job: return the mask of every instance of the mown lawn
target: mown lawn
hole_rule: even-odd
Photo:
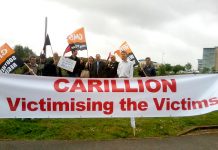
[[[34,140],[72,140],[95,140],[110,139],[129,138],[133,138],[133,132],[131,127],[129,118],[109,118],[105,119],[36,119],[32,120],[10,119],[0,119],[0,139],[17,139],[19,140],[23,139]],[[174,136],[181,132],[190,128],[194,126],[211,125],[218,125],[218,111],[204,115],[192,117],[170,118],[136,118],[136,134],[135,138],[156,137],[170,136]]]

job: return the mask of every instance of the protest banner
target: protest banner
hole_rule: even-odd
[[[76,64],[76,61],[72,60],[73,59],[65,58],[63,55],[62,58],[61,56],[57,66],[71,72],[73,72],[74,68]]]
[[[162,77],[140,78],[130,78],[132,79],[122,78],[113,79],[107,78],[98,79],[92,78],[81,78],[49,77],[31,76],[7,74],[0,74],[0,118],[83,118],[131,117],[175,117],[199,115],[218,110],[218,74],[202,75],[192,75],[170,76]]]
[[[18,57],[15,55],[15,51],[6,43],[0,47],[0,73],[10,73],[12,72],[20,66],[23,65],[23,61]]]

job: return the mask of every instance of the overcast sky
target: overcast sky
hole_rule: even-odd
[[[44,24],[45,16],[48,16],[48,33],[50,37],[53,49],[62,55],[64,50],[67,46],[67,42],[66,37],[75,30],[81,27],[85,28],[88,51],[89,55],[101,54],[103,58],[107,58],[108,53],[115,50],[123,41],[127,41],[138,59],[141,59],[150,56],[153,61],[160,62],[169,63],[173,65],[179,64],[184,65],[189,62],[196,68],[198,58],[202,58],[203,47],[213,47],[218,46],[218,0],[126,0],[0,0],[1,7],[0,12],[0,17],[1,21],[0,28],[0,45],[6,42],[13,47],[18,44],[30,47],[37,55],[41,52],[44,41]],[[80,52],[78,56],[86,56],[87,52]]]

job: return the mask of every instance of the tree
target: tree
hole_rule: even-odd
[[[166,75],[166,69],[165,64],[164,66],[163,64],[159,66],[158,71],[158,75],[161,76]]]
[[[185,66],[185,69],[188,71],[190,71],[192,67],[191,63],[188,62]]]
[[[173,66],[173,71],[176,75],[177,73],[178,72],[186,69],[184,67],[180,65],[175,65],[177,66]]]
[[[172,68],[171,64],[165,64],[165,69],[168,75],[170,75],[168,74],[172,71],[173,67]]]
[[[210,69],[206,67],[204,67],[202,73],[209,73]]]
[[[214,74],[216,72],[215,67],[214,65],[212,68],[211,66],[211,70]]]
[[[36,55],[32,50],[27,47],[24,47],[20,45],[15,45],[14,49],[16,53],[16,55],[20,58],[24,60],[25,59],[29,58],[29,56],[34,55]]]

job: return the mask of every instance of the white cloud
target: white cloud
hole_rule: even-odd
[[[43,47],[44,37],[44,18],[48,15],[48,31],[54,51],[58,51],[61,55],[67,45],[66,37],[76,29],[80,27],[85,27],[89,54],[94,56],[96,53],[100,53],[105,59],[109,52],[119,47],[122,41],[126,40],[139,59],[149,56],[155,61],[162,62],[162,57],[164,53],[164,62],[174,64],[185,64],[190,61],[196,69],[197,63],[197,59],[202,57],[202,51],[204,47],[212,47],[217,46],[218,32],[217,28],[218,24],[218,11],[217,7],[218,1],[214,0],[183,0],[181,1],[169,0],[109,0],[39,0],[35,1],[31,0],[10,0],[4,1],[0,1],[2,7],[0,10],[1,25],[0,32],[0,44],[7,42],[13,46],[19,44],[31,47],[38,55]],[[86,51],[78,54],[81,56],[87,56]]]
[[[0,18],[5,22],[1,26],[0,31],[2,39],[1,38],[1,43],[7,42],[12,45],[20,44],[26,46],[28,46],[34,50],[38,54],[40,53],[43,47],[44,39],[44,32],[45,16],[48,16],[49,19],[48,24],[48,31],[54,50],[60,51],[61,48],[63,52],[63,45],[67,46],[66,39],[67,35],[71,33],[73,29],[77,28],[79,26],[76,22],[79,15],[77,12],[68,8],[64,5],[60,5],[59,3],[53,3],[45,1],[39,0],[35,1],[23,0],[15,1],[17,0],[9,0],[4,2],[4,7],[0,11]]]

